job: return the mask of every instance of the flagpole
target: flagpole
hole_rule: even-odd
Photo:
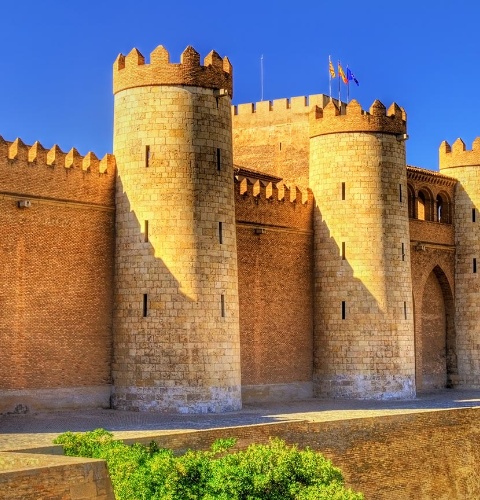
[[[340,80],[341,80],[339,68],[340,68],[340,62],[338,59],[338,68],[337,66],[338,74],[338,95],[339,107],[341,107],[341,89]]]
[[[263,55],[262,53],[261,60],[261,97],[261,101],[263,101],[264,97],[264,78],[263,59]]]
[[[332,77],[330,69],[331,65],[331,57],[329,54],[329,65],[328,69],[329,75],[329,93],[330,101],[332,96],[331,94],[332,92],[331,86],[332,82]]]
[[[348,76],[349,72],[348,74],[349,69],[347,64],[347,105],[349,102],[349,83],[350,79],[349,81]]]

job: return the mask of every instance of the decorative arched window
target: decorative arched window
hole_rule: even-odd
[[[452,223],[451,204],[449,198],[445,193],[441,193],[437,195],[436,202],[436,221],[443,223]]]
[[[434,220],[434,215],[433,198],[430,192],[425,189],[419,190],[417,201],[417,217],[419,220],[432,221]]]
[[[414,190],[411,185],[407,184],[408,198],[408,214],[409,218],[415,218],[415,195]]]
[[[417,212],[418,216],[416,217],[420,220],[426,220],[426,199],[425,195],[421,190],[418,195]]]

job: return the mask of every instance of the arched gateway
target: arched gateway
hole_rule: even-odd
[[[446,276],[440,267],[436,266],[429,275],[425,283],[420,304],[421,309],[417,312],[416,337],[416,359],[417,363],[416,378],[417,391],[426,392],[451,386],[451,376],[457,372],[456,359],[454,321],[454,305],[452,291]]]

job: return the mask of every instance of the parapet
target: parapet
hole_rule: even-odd
[[[232,106],[232,116],[256,114],[259,118],[263,116],[274,114],[282,114],[288,112],[293,112],[308,113],[313,105],[322,108],[331,100],[326,94],[316,94],[314,95],[293,97],[289,99],[285,98],[265,101],[246,103]]]
[[[290,187],[281,181],[277,183],[253,178],[235,175],[235,181],[238,185],[239,193],[243,196],[251,196],[258,199],[257,201],[261,200],[273,202],[277,201],[293,203],[304,204],[312,201],[311,196],[311,191],[307,190],[303,192],[296,186]]]
[[[95,154],[91,152],[82,157],[74,147],[68,153],[64,153],[56,144],[49,150],[45,149],[37,140],[32,146],[26,145],[19,137],[12,142],[5,141],[0,135],[0,157],[5,157],[10,161],[16,160],[25,161],[29,163],[40,163],[52,167],[57,166],[61,166],[67,169],[74,167],[86,171],[105,173],[108,169],[112,174],[115,167],[115,161],[114,156],[110,154],[106,154],[102,160],[99,160]]]
[[[311,190],[302,191],[296,186],[288,186],[281,181],[276,182],[235,174],[235,193],[236,219],[237,223],[256,224],[280,228],[294,228],[308,231],[312,231],[313,199],[313,194]]]
[[[0,177],[2,181],[2,190],[6,192],[23,194],[27,196],[32,196],[108,205],[113,204],[113,198],[115,178],[115,157],[110,154],[105,155],[100,161],[95,154],[91,152],[82,157],[74,147],[66,154],[56,144],[48,150],[37,141],[31,146],[27,145],[19,138],[12,142],[6,141],[0,136]]]
[[[128,55],[119,54],[113,65],[113,93],[115,94],[123,90],[136,87],[166,85],[182,85],[216,89],[225,89],[232,98],[233,92],[233,68],[227,57],[221,58],[217,52],[212,51],[204,58],[203,65],[200,64],[200,54],[189,45],[181,55],[181,60],[178,64],[170,63],[170,54],[161,44],[150,54],[150,63],[146,65],[145,58],[136,48],[132,49]]]
[[[310,113],[310,137],[334,133],[355,132],[387,133],[388,134],[402,135],[406,133],[406,114],[405,110],[394,103],[387,109],[380,101],[375,100],[368,112],[364,111],[356,100],[352,100],[344,109],[340,108],[331,100],[323,109],[317,106],[312,109]]]
[[[439,167],[440,171],[445,169],[468,166],[480,166],[480,137],[478,137],[473,141],[471,150],[466,150],[466,146],[462,139],[458,138],[451,147],[447,141],[442,142],[439,149]]]

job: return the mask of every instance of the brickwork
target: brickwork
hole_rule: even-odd
[[[83,159],[73,150],[66,155],[54,146],[48,153],[38,143],[28,147],[18,139],[12,143],[0,140],[0,276],[0,308],[1,312],[0,335],[4,362],[0,366],[0,412],[13,411],[19,406],[33,410],[45,407],[46,400],[57,400],[54,406],[63,407],[109,405],[111,352],[112,288],[104,285],[113,281],[114,217],[114,164],[111,155],[100,162],[91,153]],[[30,207],[19,208],[19,201],[29,201]]]
[[[115,387],[114,406],[121,409],[166,410],[206,412],[238,409],[241,405],[237,259],[235,231],[235,209],[233,193],[230,100],[228,96],[217,98],[211,88],[166,84],[128,88],[115,94],[114,150],[118,169],[116,207],[117,232],[114,361],[113,372]],[[184,63],[182,74],[190,72],[190,65]]]
[[[480,245],[477,226],[480,222],[478,215],[478,208],[480,204],[480,192],[478,188],[478,173],[480,166],[480,137],[473,142],[472,150],[466,150],[465,145],[460,138],[451,146],[444,141],[440,147],[439,164],[441,173],[452,177],[458,180],[455,191],[455,212],[454,217],[456,252],[455,279],[455,318],[457,342],[458,371],[459,385],[469,387],[480,387],[480,350],[478,344],[478,338],[480,334],[480,324],[478,320],[480,311],[480,307],[478,297],[480,292],[479,269],[476,273],[474,259],[480,263]]]
[[[308,188],[309,142],[309,112],[312,106],[317,106],[321,108],[327,104],[329,97],[322,94],[266,101],[254,103],[242,104],[232,107],[234,164],[256,169],[265,173],[278,175],[286,181],[304,188]]]
[[[414,498],[451,500],[474,499],[480,497],[480,451],[473,443],[477,443],[479,436],[478,421],[480,410],[476,408],[441,411],[427,411],[420,413],[318,422],[304,421],[209,430],[149,437],[142,441],[146,444],[153,439],[161,446],[183,451],[189,448],[206,449],[218,438],[233,437],[239,439],[236,447],[242,449],[253,443],[265,443],[273,436],[280,437],[288,443],[320,451],[336,465],[341,468],[348,486],[364,493],[366,499],[385,500],[392,499],[405,500]]]
[[[314,382],[317,395],[352,397],[410,397],[414,395],[414,338],[412,292],[409,251],[405,252],[409,242],[408,208],[406,197],[400,198],[400,190],[407,192],[404,143],[393,134],[405,131],[404,113],[393,104],[386,115],[385,107],[376,101],[370,110],[375,120],[358,110],[358,104],[353,101],[347,106],[346,115],[339,115],[335,104],[329,103],[320,116],[317,109],[312,111],[310,155],[310,183],[316,202],[314,214],[315,246],[315,347]],[[329,127],[339,132],[329,134],[321,122],[326,119]],[[332,124],[336,119],[340,120],[338,127]],[[363,123],[365,132],[360,131]]]
[[[237,226],[242,384],[242,397],[244,402],[303,398],[312,396],[313,337],[313,292],[312,288],[313,260],[313,200],[310,192],[304,204],[302,194],[298,189],[281,186],[280,194],[277,185],[260,180],[241,178],[236,181],[235,197]]]

